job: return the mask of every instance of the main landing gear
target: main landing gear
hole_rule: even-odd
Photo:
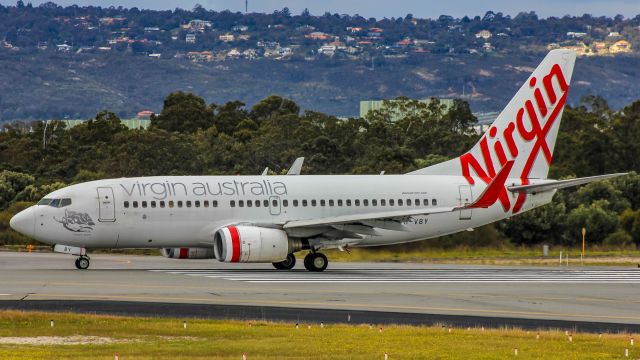
[[[318,252],[310,252],[304,259],[304,264],[305,268],[309,271],[316,272],[321,272],[326,269],[328,265],[328,261],[327,257],[323,254]]]
[[[311,252],[305,256],[304,261],[304,266],[308,271],[317,272],[321,272],[325,270],[328,265],[328,261],[327,257],[323,254],[318,252]],[[273,266],[278,270],[292,270],[296,263],[296,259],[294,254],[288,254],[286,259],[284,261],[272,263]]]
[[[75,262],[75,265],[77,269],[85,270],[85,269],[89,268],[90,264],[90,259],[88,256],[84,255],[79,257],[78,257]]]
[[[288,254],[286,259],[284,261],[272,263],[273,266],[278,270],[290,270],[294,267],[296,263],[296,259],[294,254]]]

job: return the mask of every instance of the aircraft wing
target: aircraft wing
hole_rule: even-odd
[[[366,214],[358,214],[329,217],[314,219],[296,220],[288,221],[282,225],[283,229],[302,227],[325,226],[352,224],[373,224],[373,222],[399,222],[401,219],[413,216],[450,212],[459,208],[454,207],[436,207],[432,208],[419,208],[408,210],[390,211],[374,212]],[[389,227],[393,227],[398,230],[402,228],[389,224]],[[384,224],[380,224],[377,227],[385,228]]]
[[[627,175],[627,173],[613,173],[615,174],[610,174],[595,176],[564,180],[546,182],[528,185],[510,186],[506,188],[510,191],[515,192],[531,193],[533,194],[548,191],[562,189],[585,184],[596,181]]]

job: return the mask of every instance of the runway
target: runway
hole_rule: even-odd
[[[345,319],[345,313],[366,313],[370,321],[388,319],[408,323],[455,323],[464,319],[466,324],[550,327],[560,324],[603,329],[640,329],[640,270],[632,268],[592,267],[514,267],[379,263],[331,263],[329,269],[322,273],[308,273],[298,266],[292,271],[277,272],[268,264],[223,264],[213,260],[179,260],[150,256],[93,255],[90,270],[80,271],[73,268],[73,257],[59,254],[2,252],[0,256],[0,308],[51,308],[84,310],[91,304],[130,313],[154,314],[140,310],[162,309],[164,315],[183,316],[213,316],[222,309],[228,309],[222,314],[281,314],[272,320],[298,318],[312,315],[312,310],[330,320]]]

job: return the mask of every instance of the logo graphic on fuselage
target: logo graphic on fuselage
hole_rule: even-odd
[[[523,185],[529,184],[529,176],[540,151],[544,155],[547,165],[551,165],[552,153],[546,138],[565,104],[569,87],[559,64],[554,64],[549,73],[542,78],[542,86],[536,87],[537,77],[532,77],[529,81],[529,85],[533,92],[533,99],[527,99],[517,113],[516,118],[510,121],[502,129],[492,126],[479,142],[482,159],[482,164],[476,157],[474,153],[470,152],[464,154],[460,158],[462,174],[472,186],[475,182],[471,174],[471,169],[488,185],[496,175],[496,170],[493,163],[492,154],[498,159],[500,168],[510,160],[515,160],[518,156],[527,157],[519,177]],[[520,211],[526,199],[525,192],[519,193],[512,210],[510,199],[504,186],[496,200],[500,202],[505,213],[511,209],[514,214]],[[524,142],[534,142],[529,154],[518,154],[524,149],[519,149],[513,134],[517,134]],[[552,82],[554,78],[561,92],[557,94]],[[497,131],[501,131],[505,144],[501,141]],[[546,93],[546,101],[542,94],[541,89]],[[505,149],[505,145],[508,150],[508,155]]]
[[[83,233],[87,233],[92,231],[95,224],[94,222],[88,213],[83,213],[77,212],[70,210],[65,209],[65,214],[62,219],[58,219],[54,216],[54,220],[62,224],[64,228],[70,231],[74,232]]]

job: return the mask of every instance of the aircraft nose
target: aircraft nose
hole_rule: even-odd
[[[29,207],[15,215],[10,219],[10,227],[16,231],[26,236],[30,237],[34,237],[35,233],[35,225],[36,221],[35,216],[35,212],[33,207]]]

